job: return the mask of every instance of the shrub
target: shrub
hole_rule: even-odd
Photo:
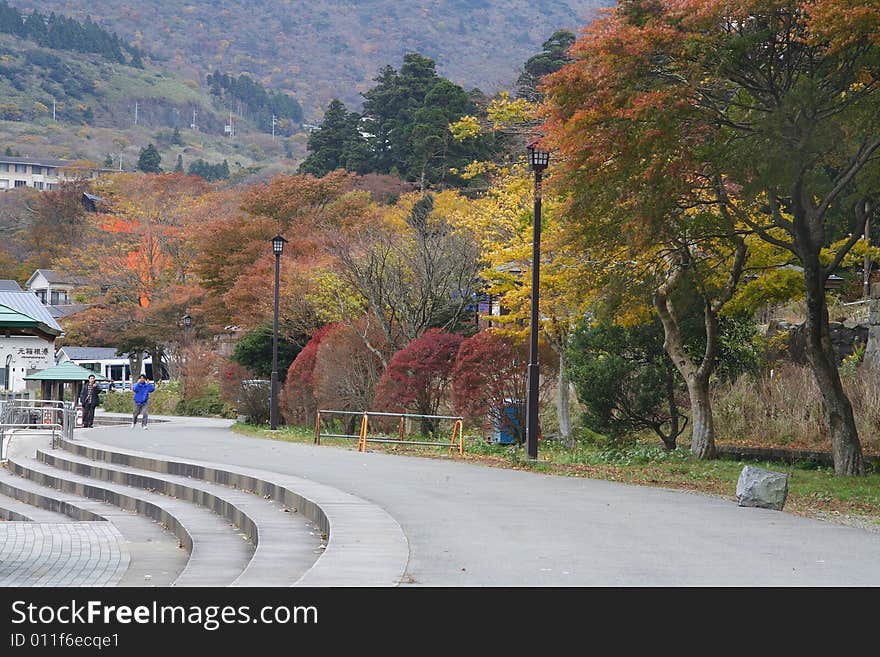
[[[177,404],[175,410],[175,415],[188,416],[200,416],[229,417],[233,414],[230,408],[220,397],[218,383],[212,381],[206,388],[201,396],[188,399],[181,399]]]
[[[594,325],[584,324],[574,333],[568,351],[569,376],[577,391],[578,399],[584,406],[583,422],[585,427],[596,432],[608,434],[614,439],[648,430],[658,435],[667,449],[675,449],[677,437],[685,430],[687,418],[680,413],[676,398],[681,390],[681,380],[663,347],[663,331],[658,321],[629,327],[622,327],[607,322]]]
[[[335,328],[336,324],[327,324],[316,331],[293,361],[288,369],[280,401],[281,410],[286,422],[291,423],[312,424],[315,420],[317,405],[315,397],[315,369],[318,351],[322,340]]]
[[[830,449],[830,441],[822,415],[822,399],[810,367],[791,363],[784,363],[764,375],[744,374],[731,383],[719,386],[714,390],[712,403],[715,413],[715,424],[719,440],[753,444],[757,446],[778,446],[795,445],[802,448],[826,450]],[[864,449],[874,451],[880,450],[880,390],[876,384],[876,374],[868,367],[863,365],[852,371],[843,370],[842,375],[843,386],[852,404],[857,428]]]
[[[155,390],[149,397],[149,413],[159,415],[176,415],[177,404],[181,399],[181,385],[179,381],[167,381],[157,385]],[[132,413],[133,409],[133,393],[130,391],[116,392],[107,392],[102,395],[102,406],[106,412]]]
[[[379,410],[402,412],[408,410],[416,414],[429,415],[437,414],[441,404],[446,398],[457,353],[464,338],[459,335],[445,332],[434,328],[409,343],[394,355],[378,384],[374,406]],[[436,422],[424,417],[421,422],[422,433],[427,435],[436,431]]]
[[[516,433],[518,443],[523,443],[525,438],[525,401],[527,390],[528,345],[523,341],[505,337],[498,333],[490,331],[482,331],[463,341],[458,351],[453,372],[453,400],[457,412],[470,421],[484,427],[489,423]],[[513,419],[506,414],[505,407],[512,402],[515,410]]]
[[[246,416],[248,424],[267,424],[270,420],[271,382],[266,380],[255,379],[242,381],[239,388],[237,408],[239,414]]]
[[[375,388],[382,372],[382,364],[378,356],[367,346],[361,332],[352,326],[340,325],[329,332],[322,340],[317,352],[314,370],[314,394],[317,405],[322,408],[338,410],[363,411],[372,408]],[[381,332],[377,329],[367,336],[372,346],[383,346]]]

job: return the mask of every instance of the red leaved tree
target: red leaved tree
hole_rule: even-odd
[[[489,424],[515,433],[520,444],[525,440],[525,403],[527,390],[528,343],[491,331],[482,331],[461,342],[453,371],[452,393],[456,411],[470,421],[485,427]],[[554,369],[553,355],[547,350],[542,350],[540,359],[544,370]],[[543,381],[541,392],[553,381],[549,371],[542,371]],[[512,405],[515,409],[515,420],[506,413],[503,407]]]
[[[453,372],[453,398],[456,410],[469,421],[484,427],[488,424],[516,434],[518,443],[523,442],[525,426],[525,402],[527,390],[527,372],[528,354],[526,345],[490,331],[482,331],[464,341],[460,347]],[[512,403],[516,409],[514,421],[504,411],[504,407]]]
[[[409,343],[394,355],[378,384],[374,405],[377,409],[398,412],[408,411],[424,415],[436,415],[449,390],[456,356],[464,338],[460,335],[449,333],[435,327]],[[421,421],[422,433],[428,434],[437,431],[437,421],[424,417]]]
[[[379,328],[370,326],[365,322],[359,322],[355,325],[337,324],[323,337],[317,351],[313,374],[314,396],[317,408],[328,409],[358,413],[370,409],[373,404],[376,386],[383,370],[382,364],[383,354],[377,353],[373,346],[387,347]],[[352,414],[348,420],[348,433],[353,433],[358,417]]]
[[[323,339],[336,328],[337,324],[327,324],[317,330],[299,353],[290,366],[287,373],[286,380],[281,396],[281,408],[286,422],[290,424],[310,424],[314,422],[317,408],[317,402],[315,396],[315,367],[319,348]]]

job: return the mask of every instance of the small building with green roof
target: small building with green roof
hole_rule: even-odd
[[[88,380],[89,376],[95,376],[97,381],[110,381],[107,377],[69,361],[27,375],[23,378],[28,381],[39,381],[42,393],[42,399],[64,400],[64,386],[71,384],[71,400],[75,401],[78,397],[84,383]]]

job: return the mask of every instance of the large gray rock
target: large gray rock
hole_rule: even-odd
[[[788,491],[788,475],[751,466],[745,466],[742,471],[737,482],[736,495],[740,506],[757,507],[782,510],[786,500]]]

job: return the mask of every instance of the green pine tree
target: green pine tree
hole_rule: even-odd
[[[151,142],[146,148],[141,149],[137,166],[138,170],[147,173],[160,173],[162,170],[160,166],[161,161],[161,157],[158,151]]]

